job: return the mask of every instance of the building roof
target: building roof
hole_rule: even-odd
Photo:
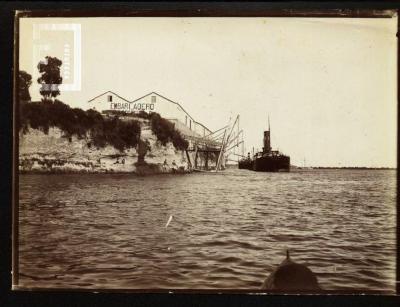
[[[88,102],[90,102],[108,93],[110,93],[129,103],[130,103],[130,101],[111,91],[107,91],[89,100]]]
[[[201,126],[207,130],[207,131],[212,132],[211,130],[204,125],[199,122],[195,121],[195,123]]]
[[[158,93],[153,91],[153,92],[147,94],[132,101],[133,102],[135,102],[150,95],[156,95],[170,102],[175,104],[181,108],[193,121],[195,121],[191,115],[178,103],[162,95],[158,94]]]
[[[182,109],[182,111],[186,113],[193,121],[195,123],[200,125],[209,131],[212,131],[209,129],[204,125],[200,123],[193,119],[193,118],[179,103],[172,100],[158,93],[153,91],[132,101],[133,102],[135,102],[150,95],[156,95],[170,102],[175,104]]]

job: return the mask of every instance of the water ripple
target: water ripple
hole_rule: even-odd
[[[396,221],[396,171],[342,170],[320,170],[286,173],[259,173],[242,170],[228,170],[217,174],[194,174],[183,176],[136,177],[132,175],[20,175],[20,282],[22,286],[50,288],[108,288],[153,289],[164,288],[187,289],[258,289],[263,281],[282,260],[286,248],[292,249],[292,258],[308,265],[316,273],[322,288],[333,290],[365,289],[395,291]],[[170,216],[174,216],[171,223],[165,227]]]

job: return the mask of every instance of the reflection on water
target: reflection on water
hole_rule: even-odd
[[[271,271],[283,260],[286,248],[290,248],[293,260],[306,264],[316,273],[322,288],[334,290],[363,289],[395,291],[395,208],[396,172],[384,170],[316,170],[285,173],[258,173],[245,170],[227,170],[221,173],[138,177],[131,175],[90,174],[86,175],[20,175],[20,286],[52,288],[118,288],[141,289],[147,288],[202,289],[258,289]],[[173,218],[167,228],[166,223],[172,214]]]

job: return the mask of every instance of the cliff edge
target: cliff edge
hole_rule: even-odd
[[[78,172],[95,173],[108,173],[112,172],[125,173],[150,174],[167,173],[185,173],[191,171],[185,151],[176,149],[170,141],[164,146],[158,141],[156,136],[152,131],[149,122],[141,120],[141,142],[146,145],[143,161],[139,161],[139,154],[138,153],[139,145],[134,148],[129,148],[121,151],[110,145],[102,147],[97,147],[91,144],[91,139],[87,136],[78,138],[77,136],[66,136],[62,130],[56,127],[50,127],[46,134],[43,130],[28,128],[25,132],[19,131],[19,172],[24,173],[74,173]]]

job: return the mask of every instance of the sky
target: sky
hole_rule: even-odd
[[[181,104],[194,118],[212,130],[225,126],[231,118],[240,115],[240,127],[243,131],[246,151],[262,148],[263,130],[267,129],[270,116],[272,148],[291,156],[291,164],[313,166],[339,166],[396,167],[397,147],[397,18],[212,18],[174,18],[131,17],[127,18],[20,18],[20,45],[19,68],[33,74],[33,83],[39,77],[36,67],[38,61],[46,55],[55,56],[63,60],[63,75],[65,83],[75,82],[61,91],[59,99],[73,107],[88,108],[87,101],[110,89],[130,101],[153,91]],[[38,35],[38,24],[67,24],[79,30],[43,31]],[[33,99],[39,99],[38,86],[33,84],[30,90]]]

